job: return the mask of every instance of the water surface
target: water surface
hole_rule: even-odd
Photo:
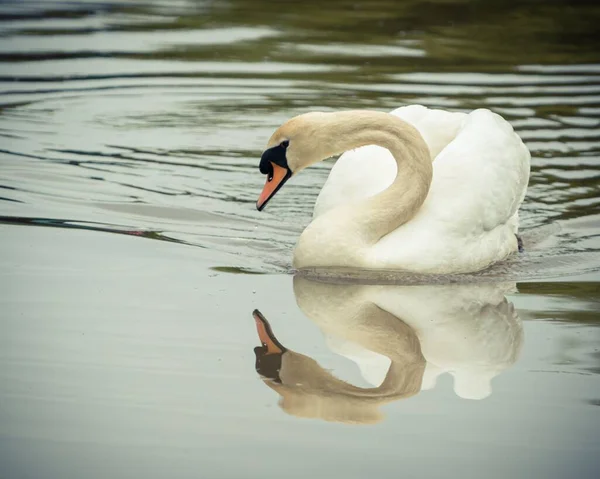
[[[0,340],[0,477],[33,477],[303,477],[307,475],[413,477],[597,477],[599,382],[598,322],[600,279],[593,254],[600,252],[600,63],[597,30],[600,12],[594,2],[379,1],[375,2],[155,1],[26,1],[0,3],[0,230],[2,272]],[[298,300],[298,279],[288,275],[292,248],[311,215],[314,202],[333,162],[320,163],[288,183],[262,214],[253,207],[264,180],[257,168],[261,151],[273,130],[289,117],[306,111],[357,108],[388,110],[414,103],[459,111],[488,107],[508,119],[533,153],[531,180],[521,216],[529,247],[524,262],[494,290],[490,278],[475,277],[475,284],[400,286],[371,280],[369,286],[337,285],[337,295],[393,309],[414,341],[400,346],[387,330],[387,344],[356,332],[347,314],[330,312],[330,322],[318,321],[335,296],[324,282],[308,290],[332,300],[323,304]],[[280,384],[258,376],[255,349],[260,343],[252,313],[256,308],[267,318],[279,343],[289,351]],[[324,371],[373,396],[391,363],[413,379],[384,399],[357,403],[336,380],[293,363],[301,355]],[[304,374],[304,383],[286,379]]]

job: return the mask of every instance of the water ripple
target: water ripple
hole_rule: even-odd
[[[0,6],[0,139],[1,214],[4,222],[93,229],[126,231],[149,231],[185,244],[208,247],[262,260],[267,268],[287,267],[295,239],[310,219],[314,201],[333,161],[318,164],[290,182],[266,212],[257,213],[253,205],[264,180],[257,170],[258,157],[272,131],[287,118],[306,111],[363,108],[386,110],[413,103],[462,111],[486,106],[508,118],[533,153],[530,187],[521,216],[525,229],[563,220],[569,232],[558,234],[559,241],[577,251],[600,250],[595,223],[582,221],[600,213],[600,67],[585,50],[574,52],[561,32],[536,46],[537,60],[510,39],[539,34],[535,26],[503,23],[503,6],[487,21],[487,28],[507,37],[501,46],[459,15],[452,31],[436,26],[437,7],[431,9],[432,23],[413,26],[418,3],[408,2],[400,14],[395,2],[381,2],[382,18],[368,24],[350,10],[334,17],[307,13],[288,14],[289,5],[281,5],[281,18],[264,8],[256,10],[236,1],[215,7],[214,2],[174,2],[167,12],[162,2],[53,2],[24,1]],[[447,2],[442,18],[462,10],[462,3]],[[577,24],[576,34],[585,34],[585,24]],[[551,14],[552,6],[545,6],[539,15]]]

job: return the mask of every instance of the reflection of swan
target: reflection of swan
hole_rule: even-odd
[[[335,164],[316,204],[313,221],[301,235],[294,254],[295,268],[334,266],[399,269],[416,272],[441,274],[478,271],[506,257],[517,249],[518,208],[524,197],[529,175],[530,153],[510,125],[498,115],[486,110],[476,110],[469,114],[430,110],[418,105],[395,110],[392,114],[369,111],[348,111],[332,113],[308,113],[289,120],[273,134],[261,159],[260,170],[267,175],[267,181],[257,203],[259,211],[289,178],[307,166],[346,151]]]
[[[377,407],[383,404],[413,395],[421,389],[432,389],[439,374],[449,372],[454,378],[454,391],[463,398],[481,399],[491,394],[491,379],[515,362],[522,344],[522,327],[512,305],[503,295],[514,288],[514,284],[462,284],[431,286],[346,285],[317,282],[296,276],[294,280],[294,291],[299,308],[328,336],[330,348],[358,363],[364,378],[375,387],[359,388],[334,377],[310,358],[287,349],[278,342],[264,318],[257,310],[254,314],[262,347],[256,348],[257,368],[267,384],[282,396],[281,408],[294,415],[349,422],[373,422],[382,418]]]
[[[254,314],[262,347],[255,348],[257,359],[257,371],[267,379],[265,383],[281,395],[281,407],[291,414],[302,417],[315,417],[335,421],[368,423],[380,420],[382,416],[377,409],[380,405],[419,393],[425,362],[421,354],[418,340],[411,329],[388,313],[374,306],[365,309],[363,319],[365,328],[372,328],[373,334],[364,334],[364,340],[373,350],[384,349],[391,360],[391,364],[382,383],[378,387],[365,389],[354,386],[335,377],[324,369],[314,360],[306,356],[289,350],[278,343],[264,317],[256,310]],[[378,331],[383,332],[385,337],[378,337]]]

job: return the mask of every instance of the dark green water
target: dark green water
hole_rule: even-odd
[[[157,477],[433,477],[596,478],[599,472],[600,336],[600,277],[596,255],[600,250],[600,6],[586,1],[395,1],[269,2],[260,0],[80,2],[24,0],[0,3],[0,478]],[[288,274],[292,247],[311,215],[313,204],[333,162],[324,162],[294,178],[262,214],[253,207],[264,180],[257,170],[259,156],[272,131],[289,117],[306,111],[363,108],[386,110],[413,103],[460,111],[488,107],[508,119],[532,151],[532,174],[521,216],[523,229],[532,230],[530,251],[503,283],[421,286],[312,284]],[[260,345],[252,313],[257,308],[267,318],[279,343],[287,350],[265,374],[279,369],[278,382],[263,381],[256,372],[254,348]],[[352,314],[375,304],[391,312],[394,318]]]

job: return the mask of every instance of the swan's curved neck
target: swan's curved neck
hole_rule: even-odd
[[[345,237],[344,244],[348,244],[348,237],[352,236],[364,246],[373,245],[383,237],[411,219],[419,209],[426,197],[432,180],[433,169],[428,147],[421,135],[413,126],[393,115],[381,112],[359,110],[330,113],[315,140],[325,145],[321,150],[323,159],[366,145],[377,145],[388,149],[394,157],[398,167],[395,181],[384,191],[359,203],[355,203],[336,208],[317,218],[304,232],[309,237],[320,226],[328,230],[329,235],[339,234]],[[310,261],[306,264],[297,264],[296,267],[311,266]],[[327,238],[337,243],[337,238]],[[300,263],[306,263],[300,258]]]

